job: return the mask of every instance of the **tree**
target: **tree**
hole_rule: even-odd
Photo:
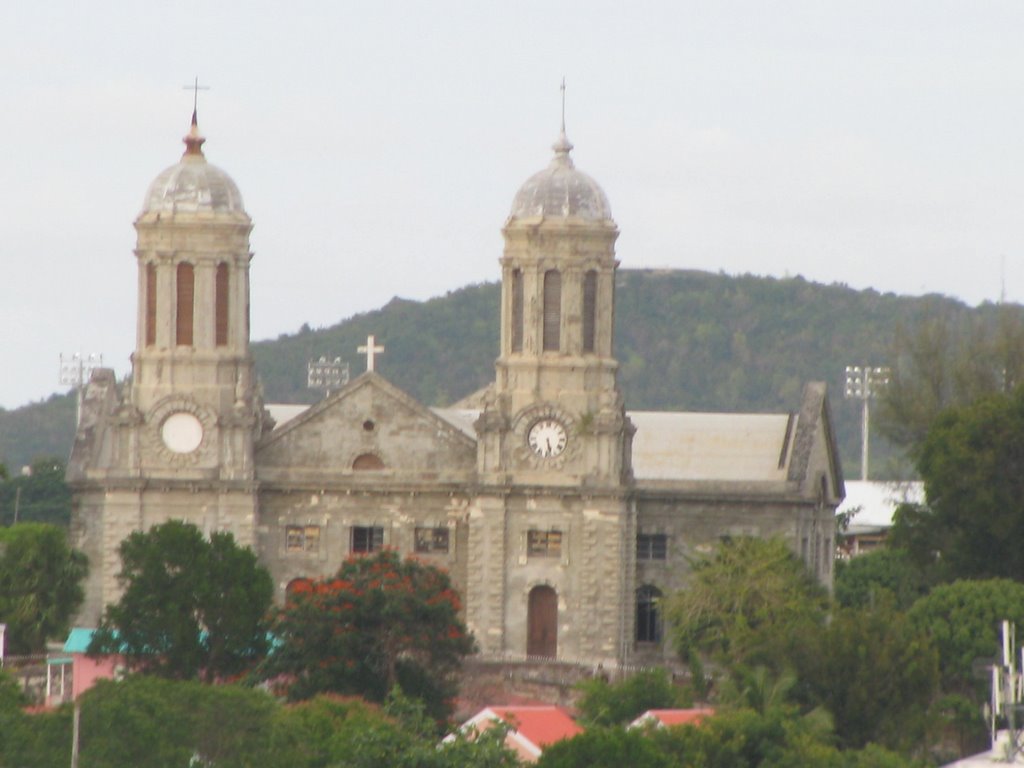
[[[0,621],[7,623],[7,649],[13,654],[44,653],[47,640],[65,636],[69,627],[69,620],[84,598],[82,583],[88,571],[87,557],[68,545],[66,532],[54,526],[38,523],[24,523],[8,528],[0,528]]]
[[[546,748],[537,762],[538,768],[638,768],[673,768],[679,764],[674,761],[642,729],[626,730],[619,728],[596,727],[591,728],[571,739],[558,742]]]
[[[67,527],[70,521],[71,499],[70,489],[65,481],[65,467],[63,462],[53,457],[47,457],[34,460],[26,473],[9,477],[4,473],[0,473],[0,523],[11,525],[17,522],[34,522],[47,523]]]
[[[984,307],[972,313],[960,304],[933,300],[927,303],[913,326],[897,325],[893,347],[890,381],[882,395],[879,411],[881,431],[893,442],[916,453],[938,415],[947,408],[966,406],[981,398],[995,394],[1007,394],[1024,381],[1024,317],[1019,307],[1004,304],[997,307]]]
[[[836,561],[834,588],[834,598],[841,607],[860,608],[869,606],[882,597],[883,592],[888,593],[895,601],[896,609],[905,610],[927,591],[925,579],[919,568],[915,566],[907,552],[901,549],[882,548],[848,560]]]
[[[207,681],[237,675],[256,664],[268,650],[266,617],[272,598],[272,580],[251,550],[237,546],[231,533],[215,532],[207,542],[196,526],[180,521],[170,521],[144,532],[134,532],[120,544],[122,568],[118,578],[125,591],[118,603],[108,607],[88,651],[93,654],[122,653],[132,669],[171,678],[188,679],[203,675]]]
[[[683,692],[674,686],[666,670],[662,669],[643,670],[620,682],[612,684],[600,678],[593,678],[579,683],[576,688],[583,693],[577,704],[581,719],[589,726],[609,726],[627,723],[649,709],[672,708],[684,704]]]
[[[295,590],[276,620],[273,632],[279,643],[260,671],[266,679],[284,678],[290,699],[302,699],[323,692],[361,695],[373,701],[381,701],[396,684],[408,695],[425,701],[430,715],[440,718],[447,712],[448,700],[455,690],[455,676],[463,657],[474,650],[474,644],[459,616],[460,602],[445,572],[410,558],[402,561],[392,550],[347,560],[333,579],[309,583]]]
[[[783,541],[741,537],[724,541],[712,557],[695,562],[687,587],[667,599],[667,612],[676,644],[683,658],[688,660],[696,651],[727,667],[764,665],[777,672],[788,665],[793,639],[820,628],[825,618],[827,594]]]
[[[921,746],[925,738],[929,710],[938,689],[938,655],[926,632],[894,608],[891,594],[880,594],[874,604],[859,608],[842,608],[834,612],[827,626],[798,658],[799,675],[810,704],[825,706],[832,715],[840,748],[859,749],[872,742],[907,753]]]
[[[927,507],[901,511],[894,524],[892,546],[904,548],[911,554],[926,560],[918,566],[934,571],[940,580],[1003,577],[1024,581],[1024,550],[1018,544],[1024,537],[1024,386],[1007,395],[991,395],[966,406],[948,409],[934,422],[918,452],[917,465],[925,484]]]
[[[979,680],[975,673],[975,662],[980,659],[990,661],[1001,652],[1000,627],[1003,620],[1014,622],[1018,628],[1024,628],[1024,584],[1005,579],[963,580],[937,587],[914,604],[908,613],[909,620],[931,637],[939,656],[943,692],[965,694],[979,701],[987,700],[988,677]]]

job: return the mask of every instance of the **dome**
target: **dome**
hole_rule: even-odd
[[[159,174],[148,189],[141,214],[210,213],[236,213],[245,215],[242,198],[237,186],[226,172],[207,162],[201,148],[205,140],[198,132],[195,112],[189,134],[183,139],[186,149],[180,161]]]
[[[600,186],[591,177],[576,169],[570,155],[573,146],[568,140],[563,128],[558,140],[553,146],[555,155],[548,167],[530,177],[517,192],[512,205],[510,218],[545,217],[576,217],[590,221],[611,220],[611,212],[608,200]]]

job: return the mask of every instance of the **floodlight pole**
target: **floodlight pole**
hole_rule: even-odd
[[[59,384],[73,387],[76,391],[76,428],[80,426],[83,401],[84,386],[95,369],[102,367],[103,362],[102,353],[91,353],[86,356],[76,353],[67,358],[62,352],[60,358],[60,365]]]
[[[330,396],[331,390],[337,390],[348,384],[350,375],[349,364],[342,361],[341,357],[328,358],[322,355],[317,359],[309,360],[307,366],[307,386],[311,389],[324,390],[325,397]]]
[[[845,388],[844,393],[846,398],[860,400],[862,405],[861,481],[868,481],[869,457],[869,426],[870,414],[869,401],[890,382],[891,368],[879,366],[845,366]]]

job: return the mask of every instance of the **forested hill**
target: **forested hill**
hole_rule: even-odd
[[[630,409],[645,409],[771,412],[797,409],[803,384],[811,379],[829,382],[844,468],[849,478],[859,474],[860,405],[843,399],[843,368],[849,364],[886,364],[895,328],[924,313],[987,312],[991,306],[969,309],[953,300],[934,296],[914,298],[812,283],[801,278],[779,279],[688,271],[621,270],[618,275],[616,331],[616,354],[621,364],[620,382]],[[314,330],[305,325],[298,333],[253,344],[253,352],[268,402],[313,402],[319,394],[306,389],[306,364],[311,357],[338,356],[350,362],[353,376],[363,372],[366,360],[355,350],[370,334],[387,347],[376,368],[389,380],[429,405],[448,404],[491,382],[498,345],[498,284],[473,285],[422,303],[396,298],[379,310],[352,317],[332,327]],[[70,398],[60,397],[13,411],[0,411],[0,460],[16,468],[42,453],[67,456],[73,431]],[[872,475],[883,473],[886,450],[873,442]]]

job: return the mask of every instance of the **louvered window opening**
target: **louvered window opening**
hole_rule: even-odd
[[[155,265],[151,263],[146,265],[145,306],[145,346],[154,346],[156,342],[157,298],[157,274]]]
[[[175,341],[177,346],[191,346],[193,342],[194,288],[194,270],[192,264],[182,263],[177,266],[176,332]]]
[[[597,289],[597,273],[592,270],[585,273],[583,288],[583,353],[594,353],[595,349]]]
[[[511,352],[522,352],[523,346],[523,324],[524,320],[523,305],[523,279],[521,270],[517,269],[512,271],[511,344]]]
[[[229,312],[229,273],[227,264],[221,263],[217,265],[215,284],[215,342],[217,346],[226,346],[228,342]]]
[[[561,274],[556,270],[550,270],[544,274],[543,301],[543,351],[558,351],[560,347],[561,293]]]

